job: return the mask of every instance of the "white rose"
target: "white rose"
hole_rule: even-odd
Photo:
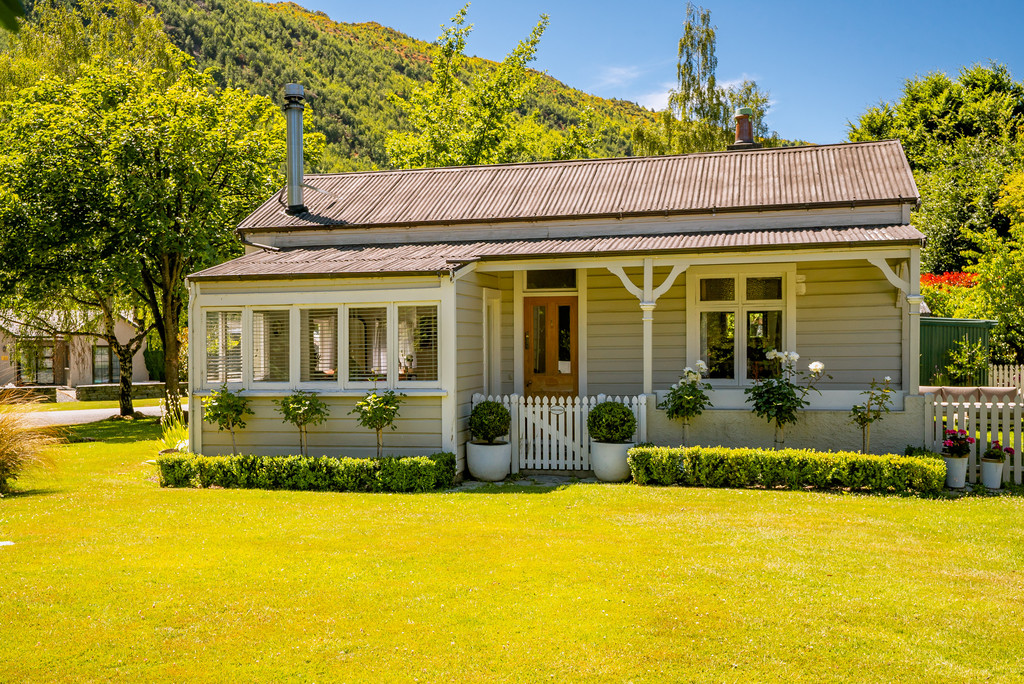
[[[885,376],[884,381],[888,383],[889,382],[891,382],[891,377],[889,376]]]
[[[824,365],[821,361],[817,361],[809,364],[809,369],[813,375],[817,375],[822,373],[824,369]]]
[[[777,352],[774,349],[770,350],[766,353],[766,359],[770,360],[774,360],[775,359],[779,356]]]
[[[798,361],[800,357],[798,353],[794,352],[789,352],[789,357],[793,362]]]

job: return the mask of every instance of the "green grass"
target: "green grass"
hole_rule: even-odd
[[[119,408],[118,400],[108,401],[88,401],[50,402],[37,402],[25,404],[23,409],[27,411],[40,411],[45,412],[90,409],[100,409]],[[158,398],[150,399],[137,399],[132,402],[135,408],[159,406],[163,400]]]
[[[1020,533],[1024,498],[923,499],[791,492],[578,485],[535,493],[516,488],[410,495],[159,489],[152,464],[159,432],[152,421],[84,425],[77,434],[104,440],[58,448],[59,473],[21,480],[22,494],[0,500],[0,539],[16,543],[0,549],[0,681],[178,681],[519,682],[840,681],[1019,682],[1024,676],[1024,548]]]

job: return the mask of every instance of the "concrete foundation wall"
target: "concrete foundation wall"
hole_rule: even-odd
[[[692,421],[689,431],[688,445],[740,447],[773,447],[774,428],[748,410],[709,409]],[[810,448],[822,451],[859,451],[862,443],[861,430],[849,422],[849,410],[809,410],[800,412],[798,423],[786,427],[785,446],[792,448]],[[903,411],[893,412],[872,425],[870,451],[875,454],[902,453],[908,444],[919,446],[923,444],[925,401],[923,396],[910,396],[905,398]],[[653,402],[648,402],[648,440],[660,446],[678,446],[683,438],[682,422],[668,419],[664,411],[654,408]]]

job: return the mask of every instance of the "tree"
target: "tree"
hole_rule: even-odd
[[[635,127],[633,133],[634,152],[645,155],[679,154],[723,150],[734,141],[734,111],[740,107],[750,107],[753,112],[751,119],[755,139],[770,146],[780,144],[777,134],[770,132],[764,120],[770,105],[770,93],[760,90],[755,81],[745,80],[737,85],[719,86],[716,79],[716,27],[711,26],[711,12],[688,2],[682,36],[678,44],[677,87],[669,93],[668,107],[657,114],[654,122],[642,122]]]
[[[586,157],[597,143],[592,114],[586,112],[576,124],[560,134],[552,133],[539,124],[533,115],[522,115],[527,95],[535,88],[535,79],[525,66],[535,59],[537,47],[548,22],[548,15],[542,15],[534,30],[491,72],[463,81],[466,38],[473,28],[465,23],[467,4],[454,17],[438,39],[438,47],[433,60],[431,81],[414,89],[407,100],[392,92],[391,100],[406,115],[411,131],[394,131],[387,136],[386,149],[391,166],[399,168],[413,168],[505,163],[555,158]]]
[[[912,217],[914,224],[929,237],[923,256],[923,268],[935,274],[964,270],[973,261],[964,251],[977,251],[979,235],[991,229],[1001,236],[1008,235],[1008,216],[995,205],[1008,172],[1020,167],[1022,156],[1021,130],[1024,125],[1024,84],[1015,82],[1006,66],[993,63],[962,68],[956,81],[941,72],[906,80],[900,100],[871,107],[854,122],[849,122],[849,141],[899,139],[905,150],[921,194],[921,206]]]
[[[118,290],[148,312],[163,345],[168,411],[180,415],[178,335],[187,298],[184,276],[242,252],[232,230],[238,221],[281,185],[285,143],[283,116],[269,100],[234,89],[218,90],[210,76],[191,70],[186,61],[173,81],[165,85],[165,73],[124,64],[88,66],[73,84],[49,77],[4,106],[0,121],[0,137],[4,142],[0,173],[5,190],[4,209],[21,220],[4,220],[0,250],[29,248],[56,275],[66,272],[79,273],[87,263],[110,274]],[[52,225],[28,215],[34,205],[21,201],[21,193],[41,195],[39,202],[55,202],[53,194],[66,194],[65,219]],[[0,281],[10,284],[18,279],[18,272],[5,266]],[[314,156],[323,139],[309,135],[308,151]],[[69,150],[66,158],[50,150]],[[50,147],[31,143],[47,140]],[[82,219],[77,229],[71,217]]]
[[[0,25],[9,31],[16,32],[20,29],[16,18],[25,16],[25,10],[21,0],[0,0]]]

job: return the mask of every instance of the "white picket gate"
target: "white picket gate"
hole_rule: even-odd
[[[1024,383],[1024,365],[991,365],[989,368],[989,385],[995,387],[1016,387],[1019,391]]]
[[[1003,447],[1011,446],[1015,453],[1004,461],[1003,481],[1022,484],[1022,409],[1020,396],[1013,394],[999,396],[974,393],[969,395],[952,396],[937,394],[925,394],[925,447],[937,452],[942,450],[945,429],[966,430],[968,434],[976,440],[968,460],[968,476],[971,483],[977,482],[979,475],[979,459],[991,440],[1000,440]]]
[[[474,406],[485,400],[500,402],[509,410],[512,417],[511,439],[514,455],[513,470],[557,470],[580,471],[590,470],[590,442],[587,430],[587,418],[591,409],[602,401],[615,401],[627,405],[637,418],[637,430],[634,436],[636,442],[646,441],[646,396],[609,397],[604,395],[585,397],[529,397],[518,395],[487,396],[475,394],[472,402]]]

